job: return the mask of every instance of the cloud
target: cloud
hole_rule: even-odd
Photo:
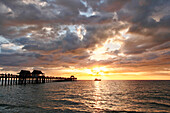
[[[1,47],[0,60],[1,58],[0,66],[5,70],[8,68],[15,71],[17,67],[34,68],[42,69],[46,67],[50,68],[61,67],[67,69],[71,67],[79,68],[97,66],[105,66],[117,68],[122,68],[123,72],[127,72],[126,69],[133,71],[135,70],[140,72],[145,71],[166,70],[162,67],[169,67],[170,35],[169,29],[170,27],[170,16],[168,12],[170,10],[169,6],[170,2],[166,0],[120,0],[70,0],[72,1],[64,0],[9,0],[0,0],[0,41]],[[98,48],[107,48],[102,52],[102,57],[98,61],[97,58],[90,59]],[[105,43],[110,39],[114,43],[118,43],[120,47],[113,47],[113,44]]]

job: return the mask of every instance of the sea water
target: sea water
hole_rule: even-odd
[[[59,113],[66,112],[64,113],[75,112],[133,112],[170,112],[170,81],[114,81],[110,80],[106,81],[86,81],[64,82],[56,82],[41,84],[14,85],[10,86],[0,86],[0,113]]]

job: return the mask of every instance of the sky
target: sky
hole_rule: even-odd
[[[70,77],[70,75],[74,75],[81,80],[92,80],[95,78],[100,78],[104,80],[170,80],[170,6],[170,0],[0,0],[0,73],[11,73],[15,74],[22,70],[41,70],[48,76]]]

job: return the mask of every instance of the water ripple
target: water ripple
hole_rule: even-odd
[[[32,85],[20,85],[4,87],[0,87],[0,113],[26,112],[30,113],[34,112],[39,113],[52,113],[59,112],[57,113],[63,112],[67,113],[72,112],[83,112],[87,113],[96,112],[104,112],[108,113],[113,112],[114,113],[120,112],[124,113],[149,112],[170,112],[170,82],[168,81],[102,81],[98,82],[90,81],[79,81],[75,82],[68,82],[52,83]]]

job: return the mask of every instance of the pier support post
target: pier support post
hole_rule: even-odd
[[[30,83],[30,76],[29,78],[29,85]]]
[[[8,84],[9,86],[10,78],[10,74],[7,75]]]
[[[18,78],[16,75],[16,82],[15,80],[17,86],[18,81],[17,77]]]
[[[26,81],[27,77],[25,75],[24,77],[24,85],[26,85]]]
[[[19,79],[18,84],[21,84],[21,77],[19,75]]]
[[[6,87],[7,78],[7,74],[5,74],[5,85]]]
[[[32,76],[32,83],[33,85],[33,80],[34,78]]]
[[[4,76],[2,76],[2,83],[1,81],[3,87]]]
[[[12,73],[11,75],[11,80],[10,81],[12,86]]]
[[[15,76],[13,74],[13,86],[15,83]]]
[[[36,80],[35,82],[37,85],[38,81],[38,77],[36,77]]]
[[[39,83],[41,83],[41,77],[40,76],[39,80],[40,78]]]
[[[45,76],[43,76],[42,81],[42,83],[45,83]]]

